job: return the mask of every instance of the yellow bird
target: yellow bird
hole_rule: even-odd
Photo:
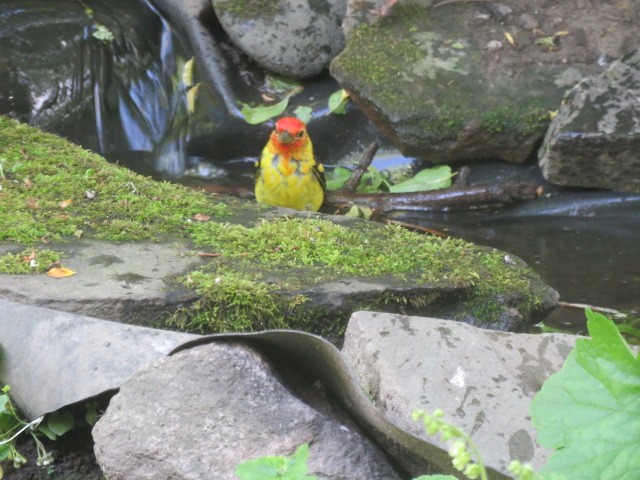
[[[311,141],[306,130],[305,124],[297,118],[291,117],[285,117],[278,120],[268,142],[262,152],[260,159],[256,164],[256,175],[255,194],[258,202],[274,206],[286,207],[299,210],[317,211],[323,203],[325,183],[323,166],[315,160]]]

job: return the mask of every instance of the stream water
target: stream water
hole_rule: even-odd
[[[252,175],[251,156],[258,156],[261,139],[247,126],[237,127],[237,118],[230,118],[214,89],[202,88],[196,113],[188,114],[187,90],[181,76],[185,61],[191,57],[190,47],[161,15],[147,2],[31,0],[5,0],[0,5],[0,18],[6,19],[0,27],[0,63],[1,78],[10,94],[0,95],[0,112],[40,124],[139,172],[189,183],[224,185],[249,185]],[[442,230],[471,241],[501,249],[521,257],[550,285],[559,291],[562,300],[618,309],[638,314],[640,310],[640,196],[592,192],[575,192],[552,188],[552,197],[523,206],[496,212],[398,215],[402,220]],[[33,53],[43,50],[42,37],[52,44],[52,36],[65,50],[72,41],[80,53],[69,57],[75,63],[70,74],[60,76],[46,86],[42,79],[33,82],[30,102],[21,103],[14,98],[24,90],[24,79],[43,61]],[[61,92],[68,92],[73,101],[86,107],[86,119],[70,131],[66,121],[59,124],[40,121],[47,110],[44,105],[61,99]],[[555,310],[544,322],[552,326],[580,332],[584,330],[583,311],[566,309]],[[75,23],[64,31],[43,33],[51,24],[48,17],[37,19],[23,8],[27,4],[46,12],[55,2],[58,16]],[[313,125],[310,130],[324,161],[333,154],[327,148],[336,148],[349,137],[314,135]],[[536,167],[529,166],[490,170],[486,176],[495,182],[513,176],[515,171],[530,174]],[[357,132],[372,132],[361,115],[335,119],[334,130],[349,131],[348,122],[359,123]],[[304,87],[308,99],[334,88],[329,78]],[[115,35],[114,41],[106,42],[94,38],[98,25],[103,25]],[[213,138],[210,151],[197,145],[194,138]]]

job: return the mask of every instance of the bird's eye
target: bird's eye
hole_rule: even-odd
[[[301,131],[297,133],[296,136],[298,138],[302,138],[304,134],[304,131]]]

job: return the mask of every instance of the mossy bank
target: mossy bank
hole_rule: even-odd
[[[29,275],[1,275],[15,284],[25,277],[44,276],[43,268],[30,268],[31,263],[65,262],[65,253],[77,240],[117,242],[119,252],[150,243],[166,246],[166,261],[177,256],[191,256],[197,263],[186,271],[177,271],[166,279],[168,289],[196,291],[196,302],[176,302],[168,315],[150,323],[199,332],[242,331],[269,328],[296,328],[340,338],[352,310],[369,309],[448,317],[504,329],[522,329],[535,314],[549,309],[556,300],[555,292],[541,282],[537,275],[520,262],[506,261],[503,253],[458,240],[424,236],[394,227],[356,220],[274,210],[220,195],[209,195],[174,184],[156,182],[106,162],[100,157],[36,129],[0,117],[0,233],[4,255],[0,259],[0,269],[6,273],[33,272]],[[105,282],[133,278],[139,283],[158,265],[140,265],[123,275],[105,275]],[[118,260],[117,250],[111,262],[95,261],[95,268],[108,269]],[[156,255],[157,262],[164,262],[162,255]],[[131,318],[143,318],[140,311]]]

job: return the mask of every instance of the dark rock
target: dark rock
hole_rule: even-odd
[[[634,16],[631,24],[626,24],[612,6],[578,8],[575,1],[549,2],[517,0],[508,5],[479,2],[427,6],[397,2],[389,14],[373,24],[362,23],[351,30],[345,50],[332,62],[331,72],[359,105],[404,154],[422,157],[433,162],[497,158],[514,163],[523,163],[544,135],[549,122],[548,111],[556,110],[565,91],[583,77],[602,71],[595,60],[616,52],[619,56],[640,43],[640,21]],[[505,49],[487,49],[487,44],[501,40]],[[587,32],[574,42],[570,38],[574,30]],[[552,38],[559,31],[568,31],[570,35]],[[634,8],[629,4],[622,9],[626,12]]]
[[[214,8],[221,24],[233,42],[249,56],[266,69],[287,77],[302,78],[315,76],[328,66],[330,61],[344,46],[341,23],[346,11],[346,0],[285,0],[271,1],[247,0],[243,1],[229,0],[213,0]]]
[[[546,180],[561,185],[600,188],[625,191],[640,192],[640,51],[635,51],[612,64],[604,73],[585,79],[572,90],[551,125],[539,154],[541,168]]]
[[[137,372],[121,389],[93,430],[96,457],[107,478],[114,480],[134,478],[138,480],[166,478],[199,479],[208,478],[235,479],[234,470],[243,461],[266,455],[291,455],[300,444],[310,443],[309,472],[321,479],[354,479],[390,480],[399,478],[387,462],[382,453],[353,426],[316,410],[293,395],[278,379],[274,371],[260,355],[246,347],[230,344],[207,344],[174,355]]]

